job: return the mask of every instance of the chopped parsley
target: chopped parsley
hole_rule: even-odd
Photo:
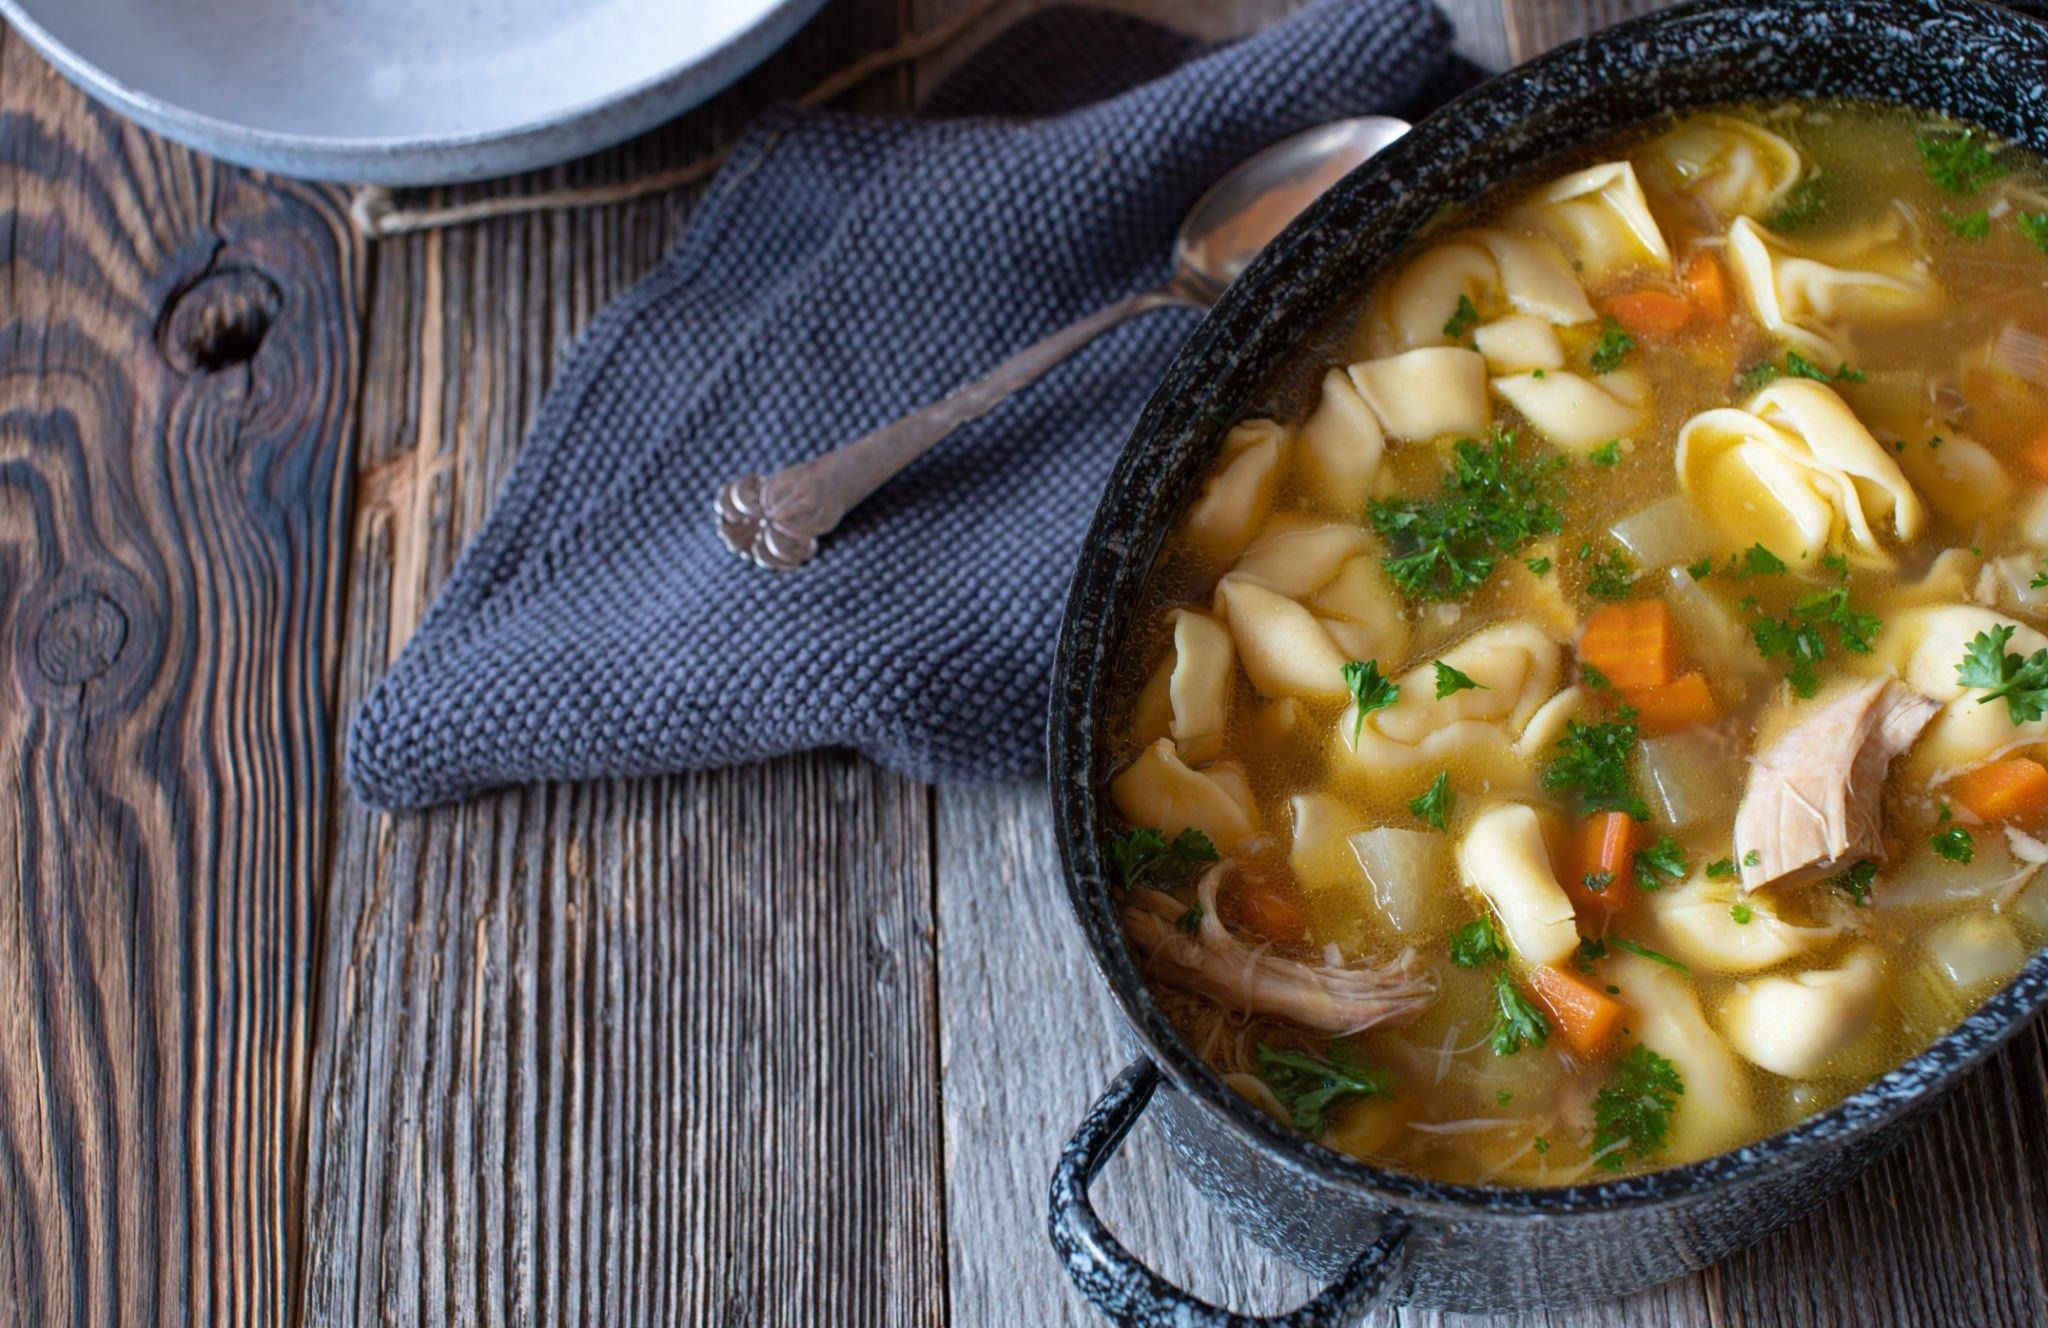
[[[1822,182],[1819,176],[1810,176],[1798,182],[1788,193],[1779,208],[1766,221],[1767,228],[1781,233],[1803,229],[1818,219],[1825,206]]]
[[[1581,661],[1578,667],[1580,683],[1589,690],[1597,692],[1613,692],[1615,689],[1610,679],[1594,665]]]
[[[1760,390],[1783,375],[1783,371],[1771,360],[1766,359],[1755,362],[1746,368],[1738,378],[1738,389],[1744,393],[1753,393]]]
[[[1583,873],[1582,882],[1585,889],[1596,894],[1602,893],[1614,882],[1614,873],[1609,871]]]
[[[1506,1106],[1513,1098],[1513,1093],[1507,1090],[1498,1090],[1495,1095],[1497,1105]]]
[[[1552,560],[1548,557],[1539,557],[1525,560],[1525,565],[1531,573],[1539,577],[1548,573],[1552,566]]]
[[[1176,925],[1182,932],[1192,935],[1198,933],[1205,911],[1204,904],[1199,900],[1192,902],[1176,921]]]
[[[1683,880],[1690,870],[1683,848],[1669,836],[1662,836],[1649,848],[1636,851],[1633,862],[1637,879],[1642,888],[1654,891],[1662,888],[1666,880]]]
[[[1367,507],[1372,528],[1393,550],[1384,560],[1386,570],[1408,599],[1419,601],[1460,600],[1488,579],[1501,555],[1512,553],[1534,539],[1562,531],[1562,519],[1553,501],[1558,491],[1557,472],[1569,463],[1563,456],[1525,457],[1519,453],[1513,431],[1499,430],[1485,444],[1467,438],[1455,444],[1452,470],[1443,476],[1438,496],[1373,499]]]
[[[1781,574],[1789,570],[1788,565],[1770,549],[1758,542],[1742,553],[1741,571],[1746,576],[1755,576]]]
[[[1550,1145],[1548,1139],[1542,1136],[1532,1137],[1531,1144],[1535,1152],[1540,1155],[1548,1153]]]
[[[1842,872],[1828,878],[1828,884],[1844,892],[1858,908],[1865,907],[1870,899],[1877,868],[1874,862],[1864,860],[1854,864]]]
[[[1477,968],[1508,959],[1509,952],[1491,917],[1481,916],[1463,925],[1452,936],[1449,947],[1452,963],[1463,968]]]
[[[1541,1049],[1546,1045],[1551,1029],[1548,1017],[1517,990],[1510,973],[1502,971],[1495,973],[1494,981],[1497,1017],[1489,1035],[1489,1045],[1497,1056],[1511,1056],[1526,1045]]]
[[[2035,589],[2048,588],[2048,558],[2043,558],[2035,574],[2029,583],[2029,589]]]
[[[1408,802],[1410,812],[1436,829],[1444,829],[1456,796],[1449,788],[1447,771],[1440,771],[1426,790]]]
[[[1689,565],[1685,569],[1692,579],[1697,582],[1706,579],[1713,571],[1713,559],[1710,554]]]
[[[1636,342],[1611,315],[1602,318],[1599,338],[1591,354],[1590,363],[1595,375],[1602,375],[1612,372],[1620,367],[1626,355],[1636,347]]]
[[[1845,364],[1839,367],[1831,374],[1825,372],[1794,350],[1787,350],[1786,355],[1785,374],[1790,377],[1801,378],[1824,383],[1837,382],[1862,383],[1867,379],[1862,371],[1853,369]]]
[[[1820,559],[1821,566],[1839,581],[1846,582],[1848,578],[1850,570],[1846,557],[1840,554],[1830,553]]]
[[[1219,860],[1218,850],[1206,835],[1194,829],[1184,829],[1170,841],[1156,829],[1142,828],[1112,839],[1109,845],[1110,859],[1125,890],[1143,885],[1167,886],[1179,883]]]
[[[1399,685],[1381,674],[1376,660],[1362,662],[1349,660],[1341,669],[1343,680],[1353,699],[1355,707],[1352,741],[1355,745],[1362,731],[1363,719],[1369,714],[1396,704],[1400,694]]]
[[[2048,251],[2048,212],[2027,213],[2022,211],[2015,214],[2015,220],[2019,229],[2026,239],[2044,251]]]
[[[1296,1051],[1275,1048],[1261,1042],[1256,1049],[1258,1077],[1268,1085],[1289,1113],[1295,1128],[1310,1136],[1319,1136],[1326,1128],[1330,1111],[1340,1104],[1357,1099],[1393,1098],[1393,1076],[1389,1070],[1361,1065],[1333,1043],[1324,1059]]]
[[[1931,836],[1931,845],[1940,856],[1952,862],[1965,865],[1971,863],[1975,856],[1974,840],[1969,830],[1959,825],[1952,825]]]
[[[1630,772],[1638,735],[1635,710],[1621,705],[1612,721],[1588,725],[1576,719],[1568,720],[1565,734],[1557,740],[1553,757],[1540,782],[1547,792],[1574,792],[1584,810],[1622,810],[1640,822],[1650,819],[1647,806],[1631,792]]]
[[[1460,294],[1453,313],[1443,326],[1443,335],[1456,341],[1479,322],[1479,313],[1468,295]]]
[[[1587,454],[1587,458],[1593,465],[1605,468],[1610,468],[1618,464],[1622,456],[1621,450],[1622,440],[1617,438],[1599,446]]]
[[[2027,659],[2005,650],[2016,629],[2008,623],[1977,634],[1968,645],[1963,661],[1956,666],[1960,684],[1986,692],[1977,700],[1980,705],[2004,698],[2010,718],[2015,725],[2038,721],[2048,714],[2048,649],[2039,650]]]
[[[1829,633],[1841,648],[1855,654],[1868,654],[1882,621],[1875,615],[1856,610],[1850,602],[1846,588],[1838,587],[1809,596],[1794,603],[1784,619],[1758,615],[1750,624],[1753,641],[1764,659],[1783,658],[1790,662],[1788,679],[1796,696],[1811,698],[1818,690],[1818,666],[1827,655]]]
[[[1918,149],[1928,178],[1940,189],[1957,196],[1973,194],[1987,184],[2005,175],[2009,168],[1976,130],[1967,129],[1957,132],[1925,135],[1918,140]]]
[[[1732,859],[1722,858],[1710,862],[1705,869],[1706,876],[1710,879],[1726,879],[1734,877],[1737,873],[1737,869]]]
[[[1731,918],[1737,925],[1748,925],[1754,918],[1753,910],[1747,904],[1741,903],[1731,904],[1730,913]]]
[[[1591,975],[1593,964],[1608,955],[1607,943],[1603,939],[1581,937],[1573,963],[1582,974]]]
[[[1680,971],[1690,973],[1689,967],[1682,962],[1651,948],[1620,937],[1609,937],[1607,943],[1614,947]]]
[[[1611,548],[1587,563],[1587,593],[1599,599],[1612,601],[1626,599],[1633,593],[1637,578],[1637,569],[1633,561],[1619,548]],[[1580,560],[1585,563],[1591,556],[1591,545],[1581,547]]]
[[[1981,209],[1970,214],[1957,214],[1944,209],[1940,215],[1945,225],[1958,237],[1971,241],[1983,241],[1988,237],[1990,226],[1989,211]]]
[[[1741,865],[1745,867],[1755,867],[1761,864],[1760,853],[1753,849],[1744,854]]]
[[[1612,1080],[1597,1093],[1593,1106],[1595,1123],[1594,1145],[1602,1166],[1611,1171],[1621,1171],[1625,1165],[1624,1154],[1645,1160],[1663,1145],[1668,1134],[1670,1117],[1684,1091],[1682,1076],[1669,1060],[1637,1043],[1616,1060]]]
[[[1439,659],[1432,662],[1435,672],[1435,699],[1444,699],[1461,691],[1473,689],[1486,690],[1486,686]]]

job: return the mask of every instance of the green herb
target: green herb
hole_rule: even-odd
[[[1682,1077],[1670,1061],[1638,1043],[1616,1060],[1612,1080],[1597,1093],[1593,1106],[1595,1123],[1594,1145],[1602,1166],[1611,1171],[1623,1170],[1625,1153],[1641,1160],[1649,1157],[1666,1142],[1670,1117],[1684,1091]]]
[[[1611,680],[1595,666],[1581,661],[1579,665],[1579,679],[1581,684],[1591,691],[1611,693],[1615,690]]]
[[[1953,195],[1961,196],[1974,193],[1985,185],[2005,175],[2009,169],[1973,128],[1961,131],[1923,136],[1918,141],[1918,149],[1927,175],[1936,186]]]
[[[1787,350],[1785,372],[1787,376],[1807,379],[1823,383],[1836,382],[1863,383],[1866,379],[1865,374],[1846,365],[1839,366],[1832,374],[1825,372],[1793,350]]]
[[[1395,705],[1400,695],[1399,685],[1381,674],[1376,660],[1366,661],[1349,661],[1342,666],[1342,678],[1354,701],[1355,709],[1352,742],[1356,744],[1362,731],[1362,725],[1366,715]]]
[[[1538,380],[1543,380],[1546,376],[1546,372],[1543,368],[1539,367],[1530,371],[1531,378]]]
[[[1596,938],[1588,938],[1581,936],[1573,963],[1576,969],[1583,974],[1591,975],[1594,963],[1607,956],[1607,947],[1604,941]]]
[[[1682,972],[1690,972],[1687,965],[1676,959],[1650,948],[1620,937],[1609,937],[1609,944],[1628,952]]]
[[[1582,884],[1589,891],[1596,894],[1602,893],[1613,883],[1614,873],[1606,871],[1584,873],[1582,877]]]
[[[1710,862],[1705,869],[1706,876],[1711,879],[1725,879],[1734,877],[1737,873],[1737,869],[1733,861],[1727,858],[1722,858]]]
[[[1821,177],[1811,176],[1800,181],[1789,191],[1779,209],[1766,220],[1766,226],[1773,231],[1786,232],[1802,229],[1812,224],[1825,208]]]
[[[1843,891],[1860,908],[1866,906],[1871,895],[1877,868],[1875,863],[1866,860],[1857,862],[1844,871],[1828,878],[1828,884]]]
[[[1470,689],[1487,690],[1486,686],[1439,659],[1432,662],[1435,672],[1435,699],[1444,699],[1460,691]]]
[[[1463,925],[1452,936],[1449,948],[1452,962],[1462,968],[1478,968],[1509,958],[1509,952],[1491,917],[1481,916]]]
[[[1973,213],[1960,215],[1943,209],[1940,215],[1947,227],[1960,238],[1971,241],[1982,241],[1988,237],[1990,226],[1989,211],[1981,209]]]
[[[1617,438],[1599,446],[1588,453],[1587,458],[1593,465],[1610,468],[1618,464],[1621,457],[1622,440]]]
[[[1937,820],[1939,824],[1947,825],[1953,818],[1953,814],[1948,804],[1945,801],[1939,804]]]
[[[1549,1141],[1541,1136],[1535,1136],[1531,1141],[1534,1151],[1540,1155],[1547,1153],[1550,1146]]]
[[[1713,560],[1711,554],[1689,565],[1685,569],[1695,582],[1706,579],[1713,571]]]
[[[1513,1099],[1513,1093],[1507,1090],[1498,1090],[1495,1095],[1497,1105],[1506,1105]]]
[[[1165,886],[1179,883],[1219,860],[1218,850],[1206,835],[1194,829],[1184,829],[1169,842],[1157,829],[1141,828],[1112,839],[1109,845],[1110,859],[1125,889],[1142,885]]]
[[[1737,902],[1730,907],[1730,916],[1737,925],[1748,925],[1753,919],[1753,912],[1749,905]]]
[[[1838,587],[1796,601],[1785,619],[1757,616],[1750,624],[1752,639],[1765,660],[1781,657],[1789,661],[1788,679],[1796,696],[1811,698],[1818,689],[1818,665],[1827,657],[1829,633],[1841,648],[1855,654],[1869,654],[1881,621],[1876,615],[1860,612],[1851,605],[1846,588]]]
[[[1479,313],[1468,295],[1460,294],[1453,313],[1443,326],[1443,335],[1454,340],[1458,339],[1479,322]]]
[[[1965,687],[1985,690],[1977,702],[1984,705],[2003,697],[2013,724],[2036,722],[2048,714],[2048,649],[2039,650],[2027,659],[2005,650],[2016,628],[2008,623],[1977,634],[1968,645],[1964,659],[1957,667],[1958,681]]]
[[[1820,560],[1822,567],[1835,576],[1838,581],[1847,582],[1850,570],[1846,557],[1840,554],[1831,553],[1823,556]]]
[[[1540,782],[1547,792],[1575,792],[1584,810],[1622,810],[1641,822],[1649,819],[1647,806],[1631,792],[1630,772],[1637,740],[1636,712],[1622,705],[1613,721],[1593,724],[1568,719],[1565,734],[1555,743],[1555,753]]]
[[[1738,389],[1745,394],[1753,393],[1760,390],[1782,376],[1782,370],[1771,360],[1761,360],[1750,365],[1743,371],[1738,380]]]
[[[1531,573],[1539,577],[1548,573],[1552,566],[1552,560],[1548,557],[1537,557],[1525,561],[1525,565]]]
[[[2017,226],[2025,237],[2038,248],[2048,252],[2048,212],[2029,213],[2020,211],[2015,217]]]
[[[1547,1016],[1522,995],[1507,972],[1496,972],[1494,980],[1497,1016],[1489,1037],[1489,1045],[1495,1054],[1501,1056],[1512,1055],[1526,1045],[1541,1049],[1545,1046],[1551,1029]]]
[[[1632,560],[1618,548],[1612,548],[1593,560],[1588,567],[1587,592],[1596,598],[1609,601],[1627,599],[1634,590],[1637,578],[1636,567]]]
[[[1595,374],[1604,375],[1619,368],[1625,356],[1636,347],[1636,342],[1611,315],[1602,318],[1600,335],[1591,355],[1590,364]]]
[[[2032,589],[2048,588],[2048,558],[2042,558],[2036,573],[2030,581],[2029,586]]]
[[[1663,880],[1657,879],[1683,880],[1689,871],[1689,865],[1682,847],[1669,836],[1662,836],[1648,848],[1636,851],[1633,860],[1638,883],[1646,890],[1662,889]]]
[[[1199,899],[1190,904],[1176,922],[1177,928],[1190,935],[1196,934],[1199,930],[1205,910],[1203,904]]]
[[[1448,771],[1441,771],[1423,794],[1409,801],[1408,806],[1411,813],[1437,829],[1444,829],[1455,798],[1448,784]]]
[[[1758,542],[1743,552],[1741,571],[1746,576],[1755,576],[1781,574],[1790,570],[1785,562],[1765,546]]]
[[[1743,855],[1742,866],[1747,867],[1754,867],[1760,865],[1760,853],[1756,850],[1750,850]]]
[[[1932,848],[1942,857],[1957,864],[1968,864],[1974,860],[1975,854],[1974,842],[1970,831],[1959,825],[1952,825],[1931,837]]]
[[[1353,1099],[1392,1098],[1394,1078],[1389,1070],[1359,1065],[1340,1046],[1330,1045],[1326,1059],[1300,1052],[1274,1048],[1261,1042],[1256,1049],[1258,1077],[1266,1083],[1288,1111],[1295,1128],[1311,1136],[1319,1136],[1325,1129],[1331,1109]]]
[[[1944,441],[1939,435],[1930,437],[1927,441],[1927,446],[1932,450],[1939,450]],[[1972,553],[1981,557],[1981,551],[1973,546]]]
[[[1541,536],[1558,534],[1563,521],[1553,501],[1558,492],[1557,472],[1569,463],[1561,456],[1526,458],[1518,454],[1514,433],[1498,430],[1486,444],[1461,439],[1454,447],[1453,469],[1444,475],[1437,497],[1372,500],[1368,507],[1370,523],[1393,551],[1383,560],[1388,573],[1409,599],[1421,601],[1456,600],[1470,593],[1491,576],[1498,558]]]

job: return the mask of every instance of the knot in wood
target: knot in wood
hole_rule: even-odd
[[[35,637],[35,659],[40,670],[54,685],[78,686],[104,674],[118,657],[128,637],[128,616],[110,596],[90,589],[51,605],[44,613]]]
[[[255,269],[235,267],[212,270],[177,296],[163,322],[161,344],[166,359],[181,372],[213,372],[252,360],[283,306],[282,290],[268,277]]]

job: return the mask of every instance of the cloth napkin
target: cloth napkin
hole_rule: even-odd
[[[780,574],[755,569],[720,544],[712,504],[723,481],[809,457],[924,405],[1059,326],[1166,278],[1172,236],[1187,207],[1230,166],[1280,137],[1334,118],[1379,111],[1413,119],[1473,79],[1440,12],[1419,0],[1325,0],[1260,33],[1217,49],[1132,18],[1086,9],[1043,10],[992,41],[910,118],[789,110],[767,113],[736,148],[671,257],[595,319],[554,386],[488,520],[401,656],[356,715],[348,746],[349,778],[368,804],[411,809],[510,783],[702,769],[821,746],[848,746],[924,780],[1011,778],[1042,770],[1045,702],[1061,605],[1083,531],[1117,450],[1196,314],[1162,309],[1125,324],[935,450],[853,512],[805,569]]]

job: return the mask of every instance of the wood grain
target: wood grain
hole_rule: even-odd
[[[334,745],[330,720],[356,368],[358,253],[335,194],[224,170],[94,111],[10,33],[0,39],[0,235],[0,634],[0,760],[11,775],[0,827],[8,852],[0,898],[0,1324],[275,1323],[285,1315],[298,1248],[313,950]]]

